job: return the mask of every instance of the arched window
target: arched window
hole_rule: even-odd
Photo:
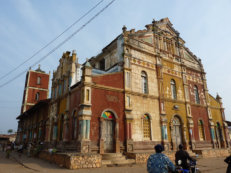
[[[39,100],[39,96],[40,96],[39,92],[37,92],[35,98],[36,102],[37,101]]]
[[[145,114],[145,116],[144,114],[142,118],[143,122],[143,138],[147,140],[150,140],[151,138],[151,129],[150,120],[149,116]]]
[[[176,99],[175,100],[177,99],[177,95],[176,86],[175,80],[171,79],[171,83],[170,81],[171,87],[172,99]]]
[[[199,94],[198,89],[198,88],[195,84],[194,88],[195,102],[196,104],[200,104]]]
[[[199,120],[198,123],[199,137],[200,141],[204,141],[205,140],[204,129],[203,121],[201,120]]]
[[[148,92],[148,86],[147,75],[143,70],[141,74],[142,84],[142,92],[145,94],[149,93]]]
[[[37,84],[41,84],[41,77],[37,77]]]

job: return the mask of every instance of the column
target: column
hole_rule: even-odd
[[[119,121],[120,120],[116,119],[116,130],[115,128],[116,132],[115,131],[116,135],[115,138],[116,136],[116,140],[115,143],[116,141],[115,151],[116,153],[120,153],[120,146],[119,133]]]
[[[217,148],[216,143],[215,131],[214,127],[215,129],[214,124],[211,120],[209,121],[210,127],[210,132],[212,140],[213,146],[213,148]]]
[[[167,126],[167,119],[162,117],[161,118],[161,129],[162,143],[165,149],[165,150],[169,150],[170,149],[168,141]]]

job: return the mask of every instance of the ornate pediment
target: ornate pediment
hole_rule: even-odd
[[[155,22],[158,27],[163,31],[166,33],[164,34],[170,35],[174,37],[175,37],[180,34],[179,33],[179,32],[173,28],[172,24],[168,18],[164,18],[160,20]]]
[[[184,50],[183,53],[184,51],[184,58],[187,60],[191,61],[195,61],[195,59],[193,57],[188,51]]]

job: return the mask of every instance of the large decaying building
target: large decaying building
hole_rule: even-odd
[[[83,64],[79,64],[75,51],[64,53],[57,69],[53,74],[51,90],[51,99],[49,103],[49,110],[43,121],[44,135],[43,141],[47,147],[55,147],[59,150],[70,150],[81,153],[118,153],[122,152],[131,153],[136,153],[152,151],[155,144],[161,143],[165,146],[165,150],[176,150],[179,144],[184,144],[188,150],[195,150],[222,148],[230,148],[228,129],[225,120],[224,110],[221,97],[217,95],[215,99],[208,91],[205,72],[201,60],[194,55],[185,45],[185,41],[180,36],[179,32],[174,29],[168,18],[164,18],[159,21],[154,21],[150,24],[146,25],[146,29],[137,31],[133,29],[129,30],[124,26],[121,34],[102,50],[100,54],[88,60]],[[19,122],[23,122],[25,116],[19,116]],[[33,112],[30,116],[36,116]],[[37,142],[38,138],[33,140]]]

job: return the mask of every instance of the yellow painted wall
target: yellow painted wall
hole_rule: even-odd
[[[217,123],[215,122],[220,122],[221,126],[223,124],[222,121],[222,116],[220,108],[220,104],[219,103],[215,98],[210,95],[209,96],[210,102],[210,106],[212,107],[210,107],[212,118],[215,125]]]
[[[59,115],[64,114],[65,114],[66,108],[66,103],[67,105],[66,101],[67,103],[67,98],[65,97],[61,99],[60,102],[59,111]]]
[[[171,141],[171,137],[170,124],[171,121],[175,114],[176,115],[177,115],[182,119],[184,126],[188,127],[187,126],[186,107],[184,103],[185,99],[184,89],[183,84],[182,78],[179,77],[179,76],[181,72],[181,67],[178,65],[167,61],[163,61],[163,67],[164,69],[163,78],[164,96],[166,101],[165,102],[165,106],[166,116],[168,123],[168,138],[169,142]],[[172,98],[171,87],[170,81],[171,83],[171,79],[175,80],[177,93],[177,100],[173,100]],[[188,130],[186,130],[186,137],[188,141],[189,139],[189,137]],[[176,105],[180,108],[177,110],[176,110],[173,108],[175,104]],[[183,133],[183,128],[182,131]]]
[[[165,102],[166,114],[166,116],[168,124],[168,139],[170,143],[171,139],[171,135],[170,126],[171,119],[175,116],[173,115],[178,115],[181,119],[183,122],[184,126],[186,126],[187,128],[188,124],[187,122],[186,111],[185,104],[181,103],[167,102]],[[174,110],[173,107],[174,105],[178,105],[179,106],[179,110]],[[189,139],[189,137],[188,130],[186,130],[186,137],[188,141]]]

